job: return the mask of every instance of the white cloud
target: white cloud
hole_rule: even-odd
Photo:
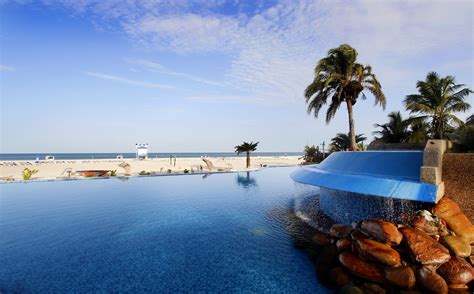
[[[271,7],[257,8],[245,13],[242,2],[226,2],[236,8],[233,14],[219,12],[223,1],[171,1],[67,0],[44,0],[50,4],[59,2],[71,8],[76,12],[108,21],[115,20],[126,33],[138,44],[142,44],[149,48],[170,51],[180,54],[225,53],[231,58],[230,65],[226,73],[226,87],[245,90],[250,96],[280,102],[301,101],[304,88],[311,81],[314,64],[331,48],[347,42],[359,50],[361,62],[372,64],[383,85],[387,85],[386,89],[395,91],[409,83],[414,84],[413,77],[422,75],[427,69],[422,67],[429,63],[440,69],[446,61],[437,56],[445,56],[459,50],[469,55],[462,58],[471,60],[474,47],[472,40],[474,7],[471,1],[378,1],[372,0],[350,1],[318,1],[314,0],[280,1]],[[144,68],[164,74],[176,76],[211,85],[217,85],[221,83],[168,69],[159,64],[136,60]],[[415,63],[428,57],[432,58],[421,65]],[[471,85],[474,81],[471,74],[470,81],[461,81]]]
[[[261,97],[255,97],[244,95],[226,95],[206,94],[208,95],[191,96],[187,97],[188,100],[193,101],[207,103],[241,103],[262,104],[267,104],[268,100]]]
[[[15,71],[15,68],[14,67],[1,64],[0,65],[0,71],[9,71],[7,72]]]
[[[153,83],[145,81],[133,80],[117,76],[102,73],[94,72],[85,72],[87,75],[100,79],[113,81],[131,85],[148,88],[161,88],[168,89],[173,88],[172,86]]]
[[[140,59],[132,59],[128,58],[124,60],[133,65],[138,66],[148,71],[163,74],[177,77],[181,77],[196,82],[214,86],[222,86],[224,82],[215,81],[203,78],[185,73],[173,71],[160,64],[151,61]]]
[[[350,6],[346,1],[323,2],[319,1],[303,1],[283,2],[254,16],[240,15],[233,16],[214,14],[197,15],[189,12],[164,16],[149,14],[124,23],[126,30],[131,36],[152,47],[162,50],[170,50],[183,54],[190,54],[198,52],[223,52],[232,55],[231,67],[227,74],[232,86],[246,89],[254,94],[281,101],[290,101],[301,100],[304,88],[311,81],[313,68],[317,60],[330,48],[347,41],[359,50],[362,63],[371,63],[380,78],[391,78],[390,84],[405,84],[414,73],[419,74],[415,69],[412,73],[403,63],[436,50],[450,50],[459,46],[467,46],[474,50],[472,42],[465,41],[472,33],[472,4],[467,1],[457,1],[448,5],[442,1],[427,2],[423,1],[408,2],[382,1],[353,1]],[[449,23],[439,19],[450,19]]]

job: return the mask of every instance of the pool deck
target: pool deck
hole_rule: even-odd
[[[253,156],[251,160],[251,166],[249,170],[245,166],[245,156],[238,157],[230,157],[208,158],[216,168],[209,170],[201,158],[177,158],[175,162],[170,162],[170,158],[162,158],[142,160],[128,159],[121,160],[113,159],[106,159],[92,160],[88,159],[80,160],[33,161],[0,161],[0,182],[7,182],[9,178],[14,182],[22,182],[22,172],[24,168],[35,169],[39,172],[33,175],[32,180],[69,180],[67,173],[68,169],[74,172],[80,170],[117,170],[117,176],[125,176],[125,170],[117,165],[125,162],[130,165],[131,169],[129,173],[135,176],[139,176],[142,171],[156,175],[185,174],[183,170],[188,170],[189,174],[204,173],[215,173],[220,166],[225,169],[229,168],[232,171],[249,171],[262,167],[295,166],[301,164],[303,160],[296,156]],[[80,178],[75,174],[72,178]]]
[[[457,202],[471,222],[474,222],[474,154],[464,153],[465,154],[448,153],[444,155],[443,162],[443,179],[445,183],[445,195]]]

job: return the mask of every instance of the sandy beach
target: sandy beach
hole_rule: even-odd
[[[218,172],[224,169],[227,171],[238,171],[253,170],[264,167],[287,166],[294,166],[303,162],[298,156],[256,156],[251,158],[251,167],[246,170],[245,163],[245,156],[235,157],[206,158],[216,167],[209,169],[205,162],[200,158],[177,158],[176,163],[168,158],[156,158],[143,160],[129,159],[103,159],[93,160],[89,159],[79,160],[57,160],[23,161],[0,161],[0,181],[19,181],[23,180],[22,171],[26,168],[39,170],[32,176],[31,180],[61,180],[70,178],[68,175],[71,171],[71,178],[79,178],[83,177],[76,171],[87,170],[116,170],[118,176],[125,176],[126,170],[118,165],[124,162],[129,164],[131,169],[130,176],[137,176],[142,172],[156,174],[182,173],[187,169],[189,173],[204,172]]]

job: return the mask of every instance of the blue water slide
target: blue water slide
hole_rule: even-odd
[[[366,151],[364,152],[336,152],[327,157],[324,161],[319,164],[306,166],[299,169],[291,174],[292,179],[297,182],[316,186],[329,189],[362,194],[411,200],[434,203],[436,200],[436,186],[432,184],[426,183],[420,181],[420,168],[423,164],[423,151]]]

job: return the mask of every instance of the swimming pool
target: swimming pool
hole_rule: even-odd
[[[249,173],[148,177],[142,178],[48,182],[0,185],[0,292],[93,292],[115,291],[168,293],[173,292],[304,292],[323,293],[329,291],[318,284],[313,266],[304,251],[295,249],[280,212],[290,208],[294,199],[315,193],[315,188],[294,183],[288,176],[295,168],[271,168]]]

